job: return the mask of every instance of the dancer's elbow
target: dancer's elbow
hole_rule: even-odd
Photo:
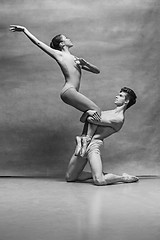
[[[97,68],[94,73],[97,74],[101,73],[100,72],[99,68],[98,70]]]
[[[98,68],[94,67],[90,70],[94,73],[97,74],[101,73],[100,72],[100,70]]]

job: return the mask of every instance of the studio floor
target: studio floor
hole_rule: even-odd
[[[7,178],[2,177],[0,180],[0,240],[160,240],[160,178],[143,178],[138,183],[109,185],[101,187],[95,186],[90,183],[66,183],[63,179],[43,178]]]

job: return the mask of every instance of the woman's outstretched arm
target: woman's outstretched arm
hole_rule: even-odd
[[[46,53],[52,57],[53,58],[57,60],[61,56],[61,52],[57,50],[55,50],[51,48],[47,45],[41,41],[37,39],[34,35],[29,32],[26,27],[17,25],[10,25],[10,31],[15,32],[23,32],[32,42]]]

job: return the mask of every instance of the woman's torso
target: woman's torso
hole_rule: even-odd
[[[58,62],[59,65],[61,69],[65,79],[64,87],[73,87],[78,91],[80,87],[81,73],[81,69],[80,62],[78,58],[70,54],[64,53],[63,53],[61,58]]]

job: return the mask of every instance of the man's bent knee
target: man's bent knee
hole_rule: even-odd
[[[75,182],[76,180],[77,179],[70,174],[68,173],[67,172],[65,178],[67,182]]]
[[[106,184],[105,179],[101,178],[103,177],[94,176],[93,179],[93,183],[98,186],[101,186]]]

